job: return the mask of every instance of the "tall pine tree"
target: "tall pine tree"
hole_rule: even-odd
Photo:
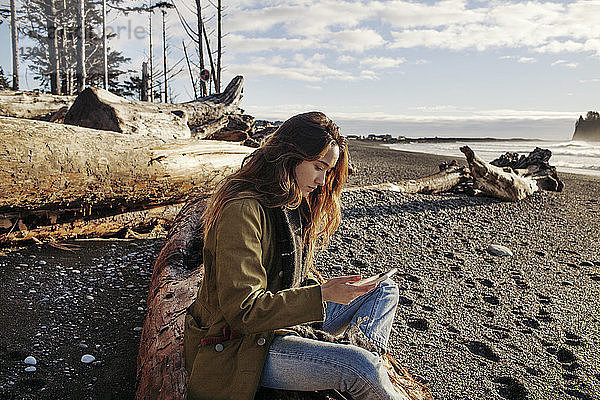
[[[34,75],[34,79],[40,82],[40,88],[47,89],[54,93],[72,94],[76,91],[75,78],[76,50],[79,28],[77,24],[77,0],[25,0],[21,9],[22,19],[26,21],[20,28],[23,34],[33,39],[34,45],[23,49],[21,55]],[[91,0],[85,0],[86,17],[85,22],[85,47],[87,76],[85,85],[102,86],[103,80],[103,68],[102,35],[101,28],[102,22],[101,3]],[[130,94],[127,86],[120,82],[120,78],[125,74],[132,71],[123,70],[123,66],[131,59],[124,56],[118,51],[113,50],[108,52],[108,64],[109,90],[120,95],[126,95]],[[112,4],[118,4],[121,0],[114,0]],[[109,39],[117,35],[110,34]]]

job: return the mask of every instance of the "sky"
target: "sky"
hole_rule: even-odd
[[[338,123],[346,134],[388,133],[406,136],[450,136],[519,137],[567,140],[572,136],[575,120],[582,114],[600,108],[600,1],[475,1],[449,0],[435,1],[365,0],[361,1],[223,0],[224,9],[223,30],[223,87],[236,75],[244,75],[245,81],[242,108],[259,119],[285,119],[297,113],[313,110],[323,111]],[[139,71],[148,54],[147,15],[121,13],[111,9],[108,18],[108,27],[119,34],[109,45],[132,59],[128,67]],[[166,21],[169,33],[168,63],[174,63],[182,57],[182,39],[190,51],[193,46],[174,11],[170,11]],[[186,101],[194,97],[186,68],[171,83],[177,101]],[[7,23],[0,24],[0,65],[10,72],[10,36]],[[193,27],[195,15],[190,1],[174,0],[183,16]],[[215,27],[214,5],[207,0],[202,0],[209,32]],[[154,29],[155,66],[160,63],[162,54],[160,29]],[[35,88],[35,83],[22,67],[21,82]],[[155,28],[160,26],[160,13],[152,17]],[[129,0],[125,4],[140,4]]]

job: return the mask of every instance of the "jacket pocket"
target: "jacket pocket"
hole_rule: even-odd
[[[198,326],[195,320],[190,314],[186,314],[184,324],[184,361],[186,370],[191,373],[192,368],[196,355],[201,339],[205,337],[208,331],[208,328],[198,327]]]
[[[236,360],[239,356],[239,350],[241,338],[223,341],[225,342],[197,347],[197,351],[194,359],[189,378],[188,385],[188,397],[191,399],[204,399],[223,400],[232,398],[232,392],[240,389],[231,387],[232,382],[236,381],[236,375],[240,373],[236,369]]]

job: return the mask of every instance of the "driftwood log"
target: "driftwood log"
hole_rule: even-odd
[[[155,262],[147,302],[147,312],[141,336],[137,362],[136,399],[141,400],[159,399],[170,400],[183,400],[185,396],[187,374],[184,367],[183,352],[183,323],[186,309],[195,298],[203,275],[201,263],[202,236],[200,226],[201,222],[200,218],[205,208],[205,198],[199,198],[191,201],[181,210],[169,232],[167,239]]]
[[[5,225],[0,225],[1,230],[8,230],[0,235],[0,246],[31,242],[46,242],[50,243],[74,239],[120,237],[140,239],[156,238],[164,235],[172,224],[176,216],[183,206],[183,203],[156,207],[135,211],[131,211],[105,217],[89,219],[78,219],[71,222],[40,226],[35,228],[28,228],[22,219],[15,219],[15,225],[11,225],[10,219],[0,220]],[[49,212],[45,212],[44,219],[53,215]]]
[[[136,400],[181,400],[185,398],[187,374],[183,362],[183,330],[185,313],[187,308],[195,298],[203,276],[201,253],[203,245],[203,238],[201,226],[201,216],[206,206],[206,198],[196,198],[187,203],[177,216],[170,230],[166,241],[155,262],[147,302],[147,312],[141,336],[137,363]],[[426,387],[412,378],[406,369],[402,367],[389,355],[382,359],[388,369],[392,382],[400,389],[410,394],[409,400],[428,400],[432,399]],[[256,400],[316,400],[339,399],[333,392],[298,392],[263,389],[257,393]],[[296,333],[313,339],[358,345],[369,350],[375,350],[374,346],[360,334],[360,330],[340,338],[335,338],[324,332],[307,327],[294,327]]]
[[[53,95],[35,91],[31,92],[27,92],[7,90],[0,90],[0,116],[42,120],[50,120],[56,112],[66,107],[70,107],[76,96],[67,96]]]
[[[153,103],[127,100],[100,88],[90,87],[84,90],[77,98],[64,117],[64,123],[101,130],[107,130],[120,133],[152,136],[167,139],[186,139],[192,136],[192,131],[199,132],[200,136],[206,136],[211,133],[219,126],[224,127],[229,122],[219,123],[214,122],[229,114],[239,114],[238,107],[242,97],[243,83],[243,76],[236,76],[222,93],[202,98],[196,101],[181,104]]]
[[[460,147],[460,149],[466,157],[475,188],[487,194],[504,200],[513,201],[521,200],[534,193],[538,188],[536,181],[531,178],[520,176],[508,168],[506,169],[489,164],[481,159],[467,146]]]
[[[353,187],[346,189],[350,191],[359,190],[389,190],[404,193],[412,193],[433,194],[447,192],[458,185],[467,181],[470,177],[469,173],[464,166],[459,166],[454,160],[451,164],[444,163],[439,166],[440,172],[426,177],[415,179],[373,185],[369,185],[357,187]]]
[[[38,121],[0,117],[0,233],[5,233],[21,226],[28,230],[41,226],[72,222],[83,219],[93,219],[170,204],[183,203],[193,194],[211,193],[220,179],[238,169],[242,160],[254,149],[226,142],[195,140],[165,142],[156,138],[129,135]]]
[[[559,178],[555,167],[549,165],[549,160],[552,154],[550,150],[537,147],[527,156],[512,152],[508,152],[489,164],[503,168],[506,172],[509,167],[517,174],[522,177],[528,177],[534,179],[540,189],[544,190],[561,192],[565,186]]]

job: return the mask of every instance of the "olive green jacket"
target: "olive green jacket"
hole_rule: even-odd
[[[184,344],[185,366],[189,375],[187,390],[188,399],[221,399],[252,400],[259,385],[263,367],[275,330],[303,323],[324,320],[324,310],[320,287],[316,285],[281,290],[281,255],[277,253],[273,210],[262,206],[256,199],[236,199],[226,204],[216,225],[207,235],[203,253],[205,273],[197,298],[189,308],[185,321]],[[240,337],[224,341],[221,345],[213,344],[201,346],[201,338],[221,337],[226,326],[240,333]]]

